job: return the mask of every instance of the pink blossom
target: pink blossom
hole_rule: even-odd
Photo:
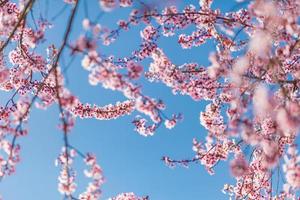
[[[156,28],[155,28],[152,26],[148,25],[144,30],[140,32],[141,37],[145,40],[148,41],[150,41],[156,38],[158,33],[157,32]]]
[[[9,70],[8,69],[4,69],[0,71],[0,84],[1,84],[7,80],[8,80],[9,76]]]
[[[231,161],[230,166],[232,175],[236,177],[240,177],[244,175],[246,172],[247,174],[248,169],[248,165],[246,161],[243,157],[242,155],[238,155],[235,159]]]
[[[119,3],[121,7],[128,7],[132,6],[133,0],[119,0]]]
[[[127,65],[128,73],[128,77],[131,79],[136,79],[140,78],[141,74],[142,74],[143,70],[142,66],[137,63],[133,62],[128,62]]]
[[[149,199],[147,197],[145,198],[141,198],[136,196],[134,193],[130,192],[131,193],[122,193],[116,196],[117,197],[109,198],[109,200],[145,200]]]
[[[116,3],[116,0],[99,0],[99,3],[100,5],[103,10],[108,12],[114,9],[116,5],[117,1]]]
[[[253,98],[254,109],[256,113],[260,116],[263,116],[270,112],[271,106],[269,101],[268,92],[268,91],[266,87],[262,85],[261,85],[256,88]]]

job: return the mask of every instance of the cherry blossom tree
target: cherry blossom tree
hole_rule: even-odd
[[[60,45],[56,46],[46,36],[47,30],[54,25],[48,18],[30,19],[34,6],[40,0],[0,0],[0,90],[11,97],[0,108],[0,173],[1,181],[16,171],[16,166],[20,161],[20,149],[19,140],[28,134],[28,120],[33,109],[46,109],[55,104],[59,109],[60,129],[63,135],[62,151],[55,162],[61,169],[58,179],[58,191],[67,199],[93,200],[101,198],[101,187],[104,182],[104,176],[94,154],[81,152],[80,148],[70,143],[68,138],[72,131],[76,118],[85,119],[111,120],[130,114],[134,111],[141,113],[131,121],[140,135],[147,137],[152,136],[161,125],[170,130],[180,121],[185,123],[181,114],[168,115],[165,111],[166,106],[162,101],[144,93],[141,79],[145,78],[151,82],[160,82],[169,87],[174,94],[188,96],[195,101],[204,101],[207,105],[204,111],[199,111],[199,122],[207,131],[206,141],[192,140],[192,147],[196,155],[189,159],[176,159],[165,156],[161,159],[171,168],[178,165],[187,166],[193,163],[203,165],[209,174],[214,174],[214,167],[222,161],[228,161],[235,184],[224,184],[223,192],[236,199],[296,199],[300,188],[300,158],[298,154],[297,138],[300,124],[300,28],[299,24],[300,0],[266,0],[236,1],[242,7],[226,13],[212,7],[214,0],[200,0],[198,4],[188,5],[182,10],[176,7],[174,1],[164,5],[155,5],[150,2],[138,0],[98,0],[99,14],[109,15],[112,9],[131,8],[131,12],[127,19],[122,19],[109,27],[102,26],[101,20],[87,17],[82,19],[82,33],[76,34],[76,39],[71,39],[70,35],[74,27],[74,20],[79,11],[79,7],[91,2],[84,0],[62,0],[71,10]],[[82,67],[89,72],[89,83],[121,93],[127,100],[107,105],[92,105],[87,102],[83,102],[67,88],[65,71],[73,62],[63,67],[61,59],[65,56],[81,58]],[[216,49],[209,56],[210,65],[205,66],[195,62],[174,64],[157,41],[162,37],[177,37],[178,44],[184,49],[194,48],[213,40]],[[98,49],[104,45],[112,45],[123,32],[131,30],[133,26],[143,27],[140,31],[140,47],[124,57],[108,56]],[[91,180],[84,192],[76,196],[76,172],[75,159],[81,159],[86,165],[85,176]],[[133,192],[119,194],[110,200],[146,200],[152,196],[137,197]],[[193,29],[192,33],[181,33],[189,27]],[[151,63],[147,67],[141,63],[146,59]],[[251,149],[251,155],[245,154],[245,149]],[[35,27],[29,26],[29,21],[34,23]],[[46,44],[48,49],[38,48]],[[273,183],[272,179],[276,179],[277,183]]]

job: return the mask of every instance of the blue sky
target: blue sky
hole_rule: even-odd
[[[220,163],[216,168],[215,176],[210,176],[200,164],[192,164],[188,169],[180,167],[173,169],[166,167],[160,160],[163,155],[167,155],[173,158],[190,158],[194,156],[192,149],[192,138],[204,139],[206,132],[199,122],[199,113],[204,109],[207,102],[196,102],[187,96],[174,96],[169,88],[160,83],[151,83],[143,81],[145,94],[162,99],[167,105],[166,114],[182,112],[185,118],[176,128],[170,131],[163,127],[159,128],[154,136],[145,138],[136,133],[131,122],[136,114],[109,121],[100,121],[91,119],[85,120],[77,120],[75,127],[70,135],[70,143],[82,151],[95,153],[104,171],[106,182],[103,187],[103,200],[122,192],[133,192],[140,196],[149,195],[151,200],[162,200],[229,199],[221,191],[225,182],[232,182],[228,169],[228,163]],[[63,144],[63,134],[57,129],[58,119],[58,110],[56,105],[46,111],[34,109],[29,122],[29,135],[19,140],[22,147],[22,161],[17,167],[16,174],[5,179],[0,185],[0,192],[5,200],[54,200],[62,198],[57,189],[57,177],[60,169],[54,166],[54,161],[59,153]],[[80,98],[82,102],[88,102],[103,105],[126,99],[119,93],[104,89],[99,86],[90,86],[88,82],[88,73],[80,66],[80,56],[73,63],[68,71],[68,88]],[[198,62],[208,66],[208,54],[215,49],[212,41],[200,47],[189,50],[182,50],[175,37],[161,38],[158,43],[159,47],[163,48],[167,56],[176,64],[182,64],[186,62]],[[130,32],[122,32],[118,41],[109,47],[100,47],[100,51],[105,54],[114,54],[120,56],[128,56],[132,50],[136,49],[140,42],[139,31],[144,25],[133,28]],[[48,41],[44,44],[52,42],[58,44],[61,40],[70,9],[67,9],[54,23],[54,27],[47,32]],[[100,19],[100,23],[112,28],[116,27],[117,20],[121,18],[126,19],[128,14],[128,8],[107,13]],[[82,174],[83,167],[82,160],[78,158],[74,166],[77,170],[78,193],[83,191],[87,183]],[[76,19],[72,37],[77,37],[81,32],[81,21],[84,16],[83,5],[81,2],[79,14]],[[56,14],[63,6],[62,0],[49,0],[49,9],[48,13],[50,18]],[[95,16],[101,11],[96,0],[86,0],[88,4],[89,16]],[[237,3],[233,1],[215,0],[214,6],[226,11]],[[44,10],[45,2],[40,0],[34,8],[35,15]],[[190,2],[198,7],[198,1],[179,1],[179,7]],[[146,71],[150,62],[143,62]],[[68,57],[67,51],[65,57],[66,61]],[[187,32],[193,29],[189,28]]]

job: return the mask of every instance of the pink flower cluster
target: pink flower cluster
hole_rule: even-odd
[[[296,146],[290,146],[288,150],[288,154],[284,157],[285,164],[283,166],[283,170],[285,174],[286,182],[287,182],[284,186],[284,192],[287,192],[285,193],[290,194],[290,191],[297,191],[300,187],[300,158],[298,154],[298,151]],[[289,198],[296,198],[293,196]]]
[[[60,174],[58,178],[59,182],[58,185],[58,189],[60,193],[67,196],[71,196],[75,191],[77,186],[75,182],[75,178],[76,174],[75,173],[71,167],[72,162],[73,164],[73,159],[75,155],[75,154],[74,150],[70,151],[70,153],[66,147],[63,147],[61,153],[55,162],[56,162],[56,165],[60,165],[61,167],[61,169]]]
[[[58,179],[59,180],[58,189],[60,193],[66,196],[71,198],[75,198],[74,193],[77,187],[77,185],[75,182],[76,173],[71,166],[75,157],[78,154],[83,157],[86,164],[91,169],[83,171],[86,177],[93,179],[88,185],[85,192],[80,194],[78,199],[83,200],[96,200],[100,198],[101,192],[101,187],[104,181],[102,170],[100,166],[96,162],[96,158],[94,155],[90,154],[85,155],[81,155],[81,152],[77,152],[77,150],[64,147],[60,155],[56,161],[56,164],[61,166],[61,170],[60,175]]]
[[[101,167],[97,164],[95,156],[91,154],[87,154],[85,160],[86,166],[87,164],[90,168],[89,170],[85,170],[84,173],[86,176],[87,177],[92,179],[92,182],[90,182],[86,189],[86,191],[80,194],[79,197],[80,200],[95,200],[99,199],[101,194],[101,190],[100,189],[104,181],[103,174]]]
[[[200,67],[195,63],[185,64],[181,66],[177,66],[172,63],[165,55],[161,49],[157,49],[151,56],[154,61],[150,64],[149,71],[146,75],[150,81],[161,81],[168,86],[172,88],[173,93],[179,92],[182,94],[191,96],[195,100],[199,100],[203,99],[207,100],[215,97],[219,84],[216,80],[210,78],[206,69]]]
[[[84,118],[93,118],[101,120],[106,120],[113,119],[117,118],[121,116],[130,114],[134,109],[134,102],[129,100],[127,101],[121,102],[117,102],[116,105],[107,105],[103,107],[99,107],[96,105],[92,106],[88,104],[84,105],[83,104],[79,104],[75,106],[69,111],[72,113],[77,117]]]
[[[76,117],[104,120],[114,119],[137,111],[142,116],[137,116],[133,122],[138,133],[144,136],[152,136],[162,124],[170,130],[182,119],[181,114],[170,117],[166,114],[166,106],[162,101],[144,94],[143,85],[144,77],[151,82],[156,81],[162,83],[171,89],[174,94],[188,95],[195,101],[204,100],[207,104],[205,110],[200,112],[200,123],[207,131],[207,136],[204,142],[193,139],[193,149],[196,155],[191,159],[176,160],[168,157],[163,158],[167,165],[172,166],[179,164],[186,166],[191,163],[200,163],[212,174],[216,165],[222,161],[230,160],[230,169],[236,183],[224,185],[223,191],[237,199],[296,199],[300,188],[300,170],[296,144],[300,125],[300,28],[299,24],[300,8],[299,0],[289,0],[279,1],[259,0],[251,1],[241,9],[223,13],[221,9],[214,9],[213,0],[200,0],[198,5],[186,5],[181,11],[173,4],[157,9],[143,1],[123,0],[99,0],[100,7],[105,11],[137,5],[139,9],[131,9],[127,19],[118,20],[116,29],[110,29],[87,15],[82,21],[82,33],[76,35],[76,39],[69,38],[74,22],[74,16],[78,11],[79,0],[62,0],[72,8],[63,41],[59,47],[55,47],[47,37],[46,31],[51,25],[45,18],[32,19],[33,25],[28,19],[35,4],[34,0],[20,1],[19,5],[9,0],[0,1],[0,90],[11,96],[0,109],[0,178],[14,173],[16,164],[20,161],[20,147],[17,141],[19,137],[27,134],[27,120],[31,115],[32,105],[44,110],[54,104],[59,106],[60,122],[59,128],[63,130],[65,146],[58,159],[61,169],[59,180],[59,191],[64,195],[72,198],[76,188],[75,178],[76,174],[71,165],[77,153],[84,159],[89,168],[84,174],[93,180],[79,198],[83,200],[99,199],[103,180],[102,169],[96,162],[96,158],[91,154],[86,155],[71,147],[68,141],[69,133],[74,125]],[[62,57],[70,54],[70,62],[80,56],[82,66],[89,74],[89,84],[99,85],[106,89],[121,92],[127,100],[118,103],[101,106],[83,103],[66,86],[66,71],[71,64],[65,66]],[[178,36],[176,44],[184,50],[201,46],[207,42],[214,42],[216,49],[207,57],[210,63],[206,66],[188,60],[181,64],[175,64],[160,46],[161,36]],[[133,25],[139,30],[142,43],[126,56],[106,55],[105,49],[101,45],[111,45],[123,31],[130,31]],[[140,198],[132,193],[123,193],[111,199],[116,200],[138,200],[147,198]],[[275,193],[274,188],[279,189],[282,184],[282,190]],[[274,186],[275,179],[281,182]],[[281,172],[286,179],[282,180]],[[43,51],[47,45],[47,52]]]
[[[124,193],[120,194],[115,197],[108,199],[111,200],[148,200],[148,197],[144,197],[140,198],[142,197],[137,197],[134,193],[130,192],[132,193]]]
[[[133,0],[118,0],[120,1],[114,0],[99,0],[100,5],[102,9],[106,11],[110,11],[115,8],[118,3],[121,7],[128,7],[132,6]]]

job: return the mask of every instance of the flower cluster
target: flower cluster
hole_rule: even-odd
[[[79,195],[79,199],[82,200],[95,200],[99,199],[101,194],[101,190],[100,189],[104,181],[103,174],[101,167],[97,164],[95,156],[91,154],[87,154],[85,160],[86,166],[87,164],[90,168],[90,170],[85,170],[84,172],[86,176],[87,177],[92,179],[92,181],[88,186],[86,189],[86,191]]]
[[[134,193],[130,192],[132,193],[124,193],[120,194],[115,197],[108,199],[111,200],[148,200],[148,197],[144,197],[140,198],[142,197],[137,197]]]
[[[193,99],[197,100],[206,99],[206,100],[214,98],[216,94],[219,84],[216,80],[210,78],[206,69],[200,67],[195,63],[190,63],[179,66],[174,65],[165,55],[161,49],[157,49],[151,56],[154,61],[150,64],[149,71],[146,75],[149,80],[152,81],[157,80],[161,81],[168,86],[171,87],[174,93],[179,92],[182,94],[191,96]]]
[[[110,11],[115,8],[118,3],[121,7],[128,7],[132,6],[133,0],[117,0],[119,1],[115,0],[99,0],[99,3],[101,7],[104,11]]]
[[[59,174],[58,181],[59,179],[58,189],[60,193],[67,196],[71,196],[75,191],[77,186],[75,182],[75,176],[76,176],[75,172],[71,167],[72,162],[73,164],[73,159],[75,155],[75,151],[74,150],[68,151],[69,150],[65,147],[61,149],[63,150],[62,151],[56,161],[56,165],[60,165],[61,167],[60,176]]]
[[[297,191],[300,187],[300,167],[299,162],[300,164],[300,158],[297,154],[298,152],[296,148],[298,147],[294,146],[290,146],[288,150],[288,154],[284,157],[285,163],[283,166],[283,170],[285,173],[287,183],[284,186],[284,191],[289,195],[291,190]]]
[[[225,184],[223,191],[237,199],[296,199],[300,189],[300,169],[296,146],[300,124],[300,27],[299,23],[300,9],[299,0],[272,1],[266,0],[249,1],[239,10],[234,9],[225,13],[213,6],[214,0],[200,0],[198,5],[187,5],[181,10],[171,3],[160,7],[154,7],[146,2],[129,0],[98,0],[100,6],[105,12],[125,8],[130,10],[128,18],[118,20],[116,29],[107,28],[105,24],[99,24],[99,15],[95,20],[88,15],[88,6],[84,9],[78,9],[79,0],[66,0],[60,1],[69,4],[71,9],[62,43],[56,47],[46,33],[50,23],[43,17],[36,17],[32,10],[35,5],[35,0],[21,1],[17,4],[9,0],[0,1],[0,90],[11,97],[0,108],[0,178],[12,174],[16,169],[16,165],[20,160],[20,146],[17,141],[19,137],[27,135],[27,122],[31,115],[33,105],[41,109],[46,109],[53,105],[58,105],[60,114],[60,127],[63,131],[64,147],[56,162],[62,167],[59,178],[59,190],[64,196],[72,198],[77,187],[75,181],[76,173],[71,166],[76,155],[81,155],[89,168],[84,174],[93,180],[79,197],[80,200],[99,199],[103,182],[102,168],[96,163],[95,155],[83,154],[69,144],[68,136],[77,118],[92,118],[100,120],[114,119],[138,111],[139,115],[133,121],[136,131],[143,136],[152,136],[162,123],[168,129],[172,129],[182,118],[180,114],[168,117],[165,104],[154,97],[143,94],[144,77],[151,82],[160,82],[170,88],[174,94],[186,95],[197,101],[204,100],[207,105],[204,111],[200,111],[200,124],[208,131],[205,141],[193,140],[193,149],[196,155],[191,159],[176,160],[168,157],[163,158],[166,164],[173,167],[177,164],[185,166],[191,163],[200,163],[212,174],[216,165],[222,161],[230,160],[230,170],[236,182],[232,184]],[[78,56],[81,60],[81,65],[87,71],[90,84],[122,93],[126,101],[101,106],[84,103],[66,86],[66,71]],[[160,42],[163,37],[175,36],[178,46],[185,51],[191,48],[199,47],[207,42],[212,42],[216,48],[208,57],[210,63],[206,66],[188,60],[183,63],[176,64],[166,54]],[[101,45],[111,45],[123,31],[130,31],[133,26],[137,27],[142,42],[126,56],[106,55],[105,49]],[[82,20],[82,33],[70,38],[74,22],[74,16],[81,10],[85,10],[85,16]],[[140,198],[132,193],[123,193],[111,200],[141,200],[149,197]],[[274,193],[274,179],[281,180],[281,171],[285,178],[276,187],[284,186],[280,192]],[[62,58],[68,54],[71,62],[67,65]]]
[[[114,119],[124,115],[129,114],[134,110],[134,102],[129,100],[128,101],[122,102],[117,102],[116,105],[107,105],[103,107],[99,107],[95,105],[93,106],[92,106],[88,104],[85,105],[81,104],[76,105],[75,107],[71,109],[71,111],[77,118],[77,116],[81,118],[93,118],[101,120],[105,120]]]

